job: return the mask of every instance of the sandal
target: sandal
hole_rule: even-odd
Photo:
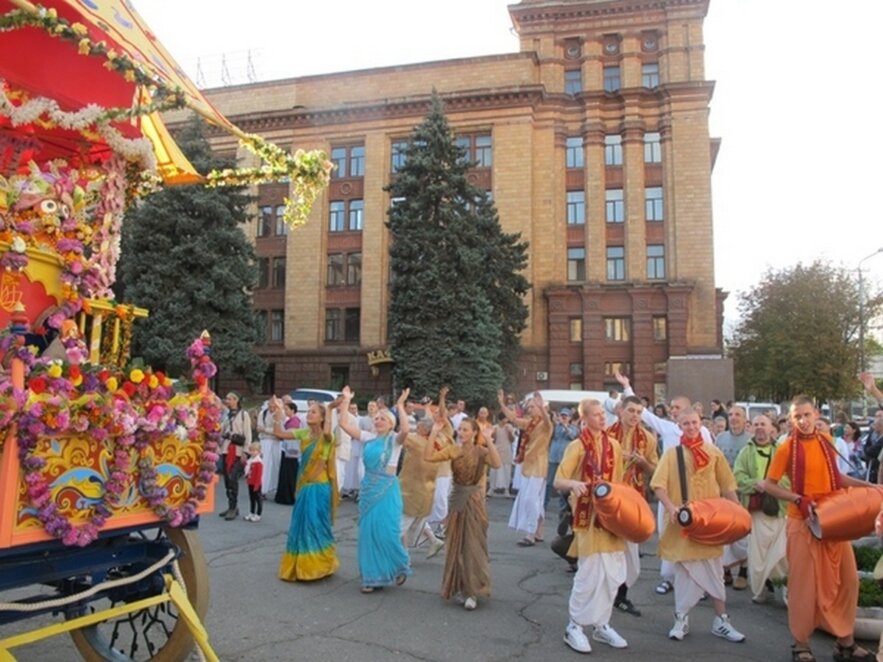
[[[664,595],[672,591],[673,590],[673,586],[671,582],[667,580],[663,580],[656,588],[655,590],[657,594]]]
[[[858,645],[854,642],[851,646],[843,646],[838,643],[835,647],[833,658],[835,662],[844,662],[859,661],[870,662],[876,659],[876,655]]]
[[[792,662],[816,662],[816,659],[810,648],[794,644],[791,647],[791,656]]]
[[[537,543],[536,542],[528,538],[524,538],[516,543],[518,546],[523,547],[529,547],[533,546]]]
[[[374,592],[376,588],[369,586],[362,586],[360,590],[364,594],[369,594]]]
[[[407,576],[403,574],[402,575],[398,575],[395,579],[395,583],[398,587],[404,584],[407,578]]]

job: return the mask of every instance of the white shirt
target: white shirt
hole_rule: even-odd
[[[660,441],[662,448],[660,455],[670,448],[676,447],[680,442],[683,433],[678,424],[672,421],[658,417],[645,407],[642,412],[642,421],[656,434]],[[713,443],[710,433],[704,426],[700,426],[700,430],[703,440],[709,443]],[[631,387],[624,389],[623,395],[630,396],[634,395],[634,391]]]

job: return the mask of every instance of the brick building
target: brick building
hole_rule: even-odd
[[[519,381],[522,388],[605,388],[616,366],[631,375],[638,392],[664,397],[668,357],[721,355],[723,293],[714,286],[711,174],[718,143],[709,136],[708,119],[713,83],[705,79],[702,27],[709,0],[524,0],[509,7],[521,52],[296,78],[209,90],[211,100],[240,126],[290,148],[325,149],[337,166],[330,187],[316,204],[308,225],[288,233],[278,217],[286,186],[261,186],[253,228],[263,278],[253,300],[266,321],[266,343],[258,349],[270,366],[266,387],[280,392],[294,387],[351,384],[360,392],[388,392],[390,385],[387,324],[389,262],[386,211],[391,202],[384,189],[401,163],[400,149],[428,111],[433,87],[443,96],[450,125],[477,164],[471,176],[492,194],[505,231],[518,232],[530,243],[530,318],[523,334]],[[237,145],[220,132],[211,138],[216,151],[232,153]]]

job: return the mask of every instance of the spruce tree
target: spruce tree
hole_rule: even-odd
[[[431,112],[415,130],[395,180],[388,188],[392,199],[388,224],[392,237],[391,254],[392,292],[389,320],[389,336],[395,364],[394,375],[397,387],[409,386],[416,395],[433,395],[444,383],[451,386],[453,395],[475,405],[492,402],[504,379],[504,368],[513,365],[518,351],[518,335],[525,326],[528,309],[521,298],[530,286],[520,272],[527,262],[527,246],[517,235],[503,233],[495,207],[484,191],[469,183],[467,175],[472,164],[464,160],[464,150],[457,146],[438,95],[433,94]]]
[[[122,248],[117,291],[127,302],[150,309],[149,318],[136,322],[133,343],[133,356],[142,356],[146,362],[173,375],[184,374],[186,366],[185,349],[205,329],[209,329],[213,340],[213,357],[222,376],[243,378],[252,384],[259,384],[264,370],[263,362],[253,351],[262,334],[249,294],[258,281],[254,251],[243,231],[249,199],[242,189],[224,187],[213,189],[198,184],[165,188],[146,198],[127,212],[123,225]],[[199,172],[232,165],[215,157],[204,135],[204,122],[194,118],[177,136],[177,143]]]

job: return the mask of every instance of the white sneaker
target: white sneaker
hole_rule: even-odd
[[[257,522],[261,521],[261,516],[259,515],[252,515],[251,520],[253,522]]]
[[[609,624],[602,625],[604,626],[594,628],[593,634],[592,639],[618,649],[628,647],[627,641],[612,628]]]
[[[248,514],[242,517],[246,521],[252,521],[253,516],[252,514]]]
[[[444,541],[440,540],[435,541],[430,543],[430,546],[426,554],[426,559],[430,559],[437,555],[444,547]]]
[[[464,605],[464,609],[469,610],[475,610],[477,606],[477,601],[475,597],[471,596],[465,600]]]
[[[590,653],[592,649],[588,639],[585,634],[582,627],[576,624],[571,622],[566,627],[564,638],[565,643],[573,650],[580,653]]]
[[[682,641],[689,632],[688,616],[676,613],[675,618],[675,622],[669,633],[669,638],[679,641]]]
[[[731,642],[739,643],[744,641],[746,637],[731,625],[728,615],[725,614],[720,616],[716,616],[713,622],[712,633]]]

